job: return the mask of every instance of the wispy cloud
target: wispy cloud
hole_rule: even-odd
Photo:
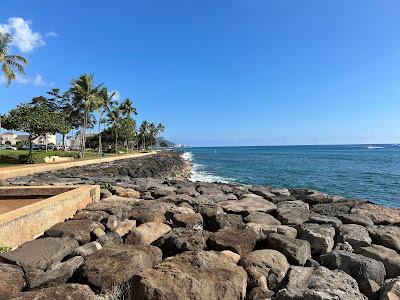
[[[30,76],[22,76],[18,74],[16,74],[16,78],[13,82],[13,83],[25,85],[31,84],[38,87],[49,87],[55,84],[54,83],[54,82],[47,83],[40,74],[36,74],[36,75],[32,77]],[[0,84],[8,84],[6,77],[2,74],[0,77]]]
[[[21,52],[26,53],[31,52],[35,48],[46,45],[44,39],[43,41],[42,35],[38,32],[33,32],[31,26],[31,22],[20,17],[12,17],[4,24],[0,24],[0,32],[6,32],[10,33],[13,37],[13,43]]]
[[[58,37],[58,34],[55,32],[51,31],[45,34],[47,35],[45,36],[50,37]]]

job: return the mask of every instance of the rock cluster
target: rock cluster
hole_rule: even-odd
[[[50,228],[38,239],[25,243],[12,252],[1,254],[0,273],[0,299],[65,299],[67,294],[71,299],[301,299],[321,300],[330,299],[400,299],[400,210],[383,207],[367,202],[326,195],[312,190],[292,190],[234,184],[194,182],[148,177],[117,181],[104,174],[103,181],[111,182],[116,186],[111,192],[103,190],[101,202],[90,204],[71,219]],[[79,178],[99,182],[94,178],[102,174],[96,173]],[[50,175],[54,177],[61,175],[56,172],[45,176]]]

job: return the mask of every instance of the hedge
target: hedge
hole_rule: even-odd
[[[20,163],[29,164],[34,164],[45,163],[45,157],[57,156],[62,157],[74,157],[72,158],[77,159],[80,157],[79,152],[75,151],[48,151],[47,154],[44,150],[43,152],[36,152],[32,153],[32,157],[33,158],[29,159],[29,155],[20,155],[19,157],[19,161]]]

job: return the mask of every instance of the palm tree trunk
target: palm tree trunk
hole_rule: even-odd
[[[126,141],[126,147],[127,155],[129,151],[128,142],[128,138]]]
[[[65,140],[66,134],[63,133],[62,135],[62,139],[63,151],[66,151],[66,145]]]
[[[118,150],[117,146],[118,140],[118,133],[116,129],[115,136],[115,153],[117,153],[117,148]]]
[[[99,119],[99,127],[98,125],[99,130],[98,145],[98,156],[101,156],[102,154],[102,148],[101,133],[101,120],[102,114],[100,114]]]

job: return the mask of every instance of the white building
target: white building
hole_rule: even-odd
[[[11,132],[0,133],[0,145],[7,145],[14,146],[16,145],[18,141],[28,141],[30,135],[26,134],[18,134]],[[47,134],[47,144],[52,144],[56,145],[57,143],[57,138],[55,134]],[[39,137],[33,140],[33,144],[45,144],[46,142],[46,137],[44,136],[39,136]]]

